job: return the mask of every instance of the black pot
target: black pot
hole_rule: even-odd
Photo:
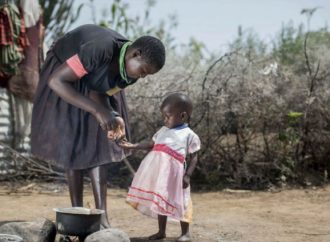
[[[100,230],[101,216],[104,212],[104,210],[94,209],[89,209],[81,207],[74,207],[70,208],[57,208],[53,210],[56,211],[56,225],[58,233],[65,235],[77,236],[82,237],[87,237],[88,235]]]

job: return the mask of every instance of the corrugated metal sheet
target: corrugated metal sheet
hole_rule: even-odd
[[[25,155],[29,156],[30,144],[29,134],[30,120],[31,110],[32,108],[31,104],[26,101],[9,94],[6,89],[0,88],[0,142],[3,143]],[[14,173],[16,168],[20,166],[19,161],[13,157],[13,152],[6,148],[0,144],[0,174]]]

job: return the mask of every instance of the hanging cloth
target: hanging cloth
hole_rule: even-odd
[[[2,18],[1,23],[0,29],[7,33],[4,38],[1,38],[0,53],[0,76],[5,76],[9,77],[14,75],[19,72],[18,64],[24,59],[23,51],[26,46],[28,46],[28,42],[25,31],[24,21],[18,8],[14,3],[5,3],[0,6],[0,10]],[[3,83],[0,84],[3,85]]]
[[[42,16],[38,14],[39,18],[36,22],[34,26],[27,27],[26,22],[25,25],[26,35],[29,41],[29,45],[24,50],[24,59],[19,64],[19,74],[16,75],[10,78],[8,88],[11,92],[17,96],[27,100],[32,101],[39,81],[39,72],[42,61],[43,61],[42,54],[43,31],[42,20]],[[20,9],[24,16],[24,20],[34,18],[35,20],[34,10],[31,10],[30,6],[35,6],[39,8],[38,0],[20,0]]]
[[[8,45],[13,44],[13,31],[12,26],[10,22],[10,14],[8,8],[4,7],[3,7],[1,8],[0,9],[0,45]]]

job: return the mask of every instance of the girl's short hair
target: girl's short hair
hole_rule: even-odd
[[[146,62],[147,63],[152,65],[159,70],[164,66],[165,62],[165,48],[163,43],[157,38],[150,36],[142,36],[134,41],[131,46],[133,48],[137,49],[141,51],[141,55],[142,57]]]
[[[169,94],[164,100],[161,105],[161,109],[168,105],[170,105],[174,107],[182,112],[186,112],[188,115],[190,117],[192,113],[193,107],[191,99],[186,95],[185,94],[176,92],[176,93]]]

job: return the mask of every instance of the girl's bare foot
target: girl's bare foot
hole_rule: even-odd
[[[186,242],[191,241],[191,238],[189,233],[182,235],[175,241],[180,242]]]
[[[166,238],[166,234],[164,233],[159,232],[157,233],[152,235],[147,238],[150,240],[158,240]]]

